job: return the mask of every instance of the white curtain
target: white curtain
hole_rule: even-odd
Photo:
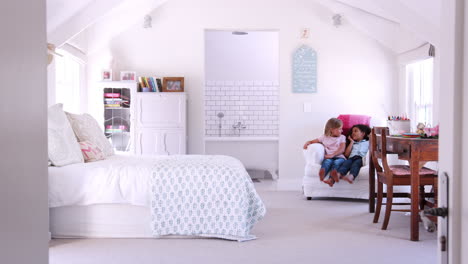
[[[433,58],[428,59],[409,64],[406,67],[406,82],[408,101],[409,105],[408,105],[411,124],[413,128],[419,123],[423,123],[427,126],[431,126],[433,122]]]

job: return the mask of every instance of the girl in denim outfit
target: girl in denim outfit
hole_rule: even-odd
[[[363,164],[363,159],[366,155],[369,149],[369,135],[371,131],[370,126],[359,124],[355,125],[351,128],[351,132],[348,137],[349,143],[345,151],[345,155],[348,159],[342,163],[340,167],[336,171],[332,171],[331,174],[333,178],[339,178],[344,180],[351,184],[358,175],[361,168]],[[347,175],[348,171],[350,173]]]
[[[336,118],[332,118],[327,121],[324,131],[324,135],[323,135],[316,139],[306,142],[303,149],[307,149],[307,146],[314,143],[320,143],[324,146],[325,150],[325,154],[319,174],[320,180],[328,184],[332,187],[335,181],[339,181],[339,178],[337,177],[337,173],[332,174],[328,179],[324,180],[325,176],[331,171],[338,169],[345,160],[345,156],[343,155],[345,148],[346,139],[344,135],[342,135],[342,126],[343,124],[341,120]]]

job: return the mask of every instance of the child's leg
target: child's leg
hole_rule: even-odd
[[[350,173],[353,177],[353,180],[357,177],[362,166],[362,158],[360,157],[355,159],[354,158],[352,165],[351,163]]]
[[[338,174],[339,179],[340,178],[346,175],[349,171],[351,167],[353,160],[351,159],[347,159],[349,160],[345,160],[342,164],[337,170]]]
[[[320,180],[323,181],[323,180],[330,170],[331,166],[332,166],[333,160],[331,159],[324,159],[322,163],[321,170],[320,168],[319,174]]]
[[[345,160],[346,159],[340,158],[334,158],[331,169],[332,169],[330,174],[333,179],[335,182],[339,182],[339,178],[337,173],[337,169],[342,165]]]

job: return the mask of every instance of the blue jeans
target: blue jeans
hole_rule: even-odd
[[[327,175],[331,170],[338,169],[342,164],[346,160],[343,158],[335,158],[337,157],[329,159],[324,159],[322,163],[321,168],[324,168],[325,170],[325,175]]]
[[[353,156],[353,157],[343,162],[339,168],[337,170],[342,176],[346,175],[349,171],[352,176],[353,176],[354,180],[358,175],[361,168],[363,164],[362,161],[362,157],[360,156]]]

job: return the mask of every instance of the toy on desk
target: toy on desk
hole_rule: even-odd
[[[424,136],[426,134],[424,128],[425,130],[425,126],[424,123],[419,123],[418,122],[417,127],[416,133],[422,135],[420,136]]]

